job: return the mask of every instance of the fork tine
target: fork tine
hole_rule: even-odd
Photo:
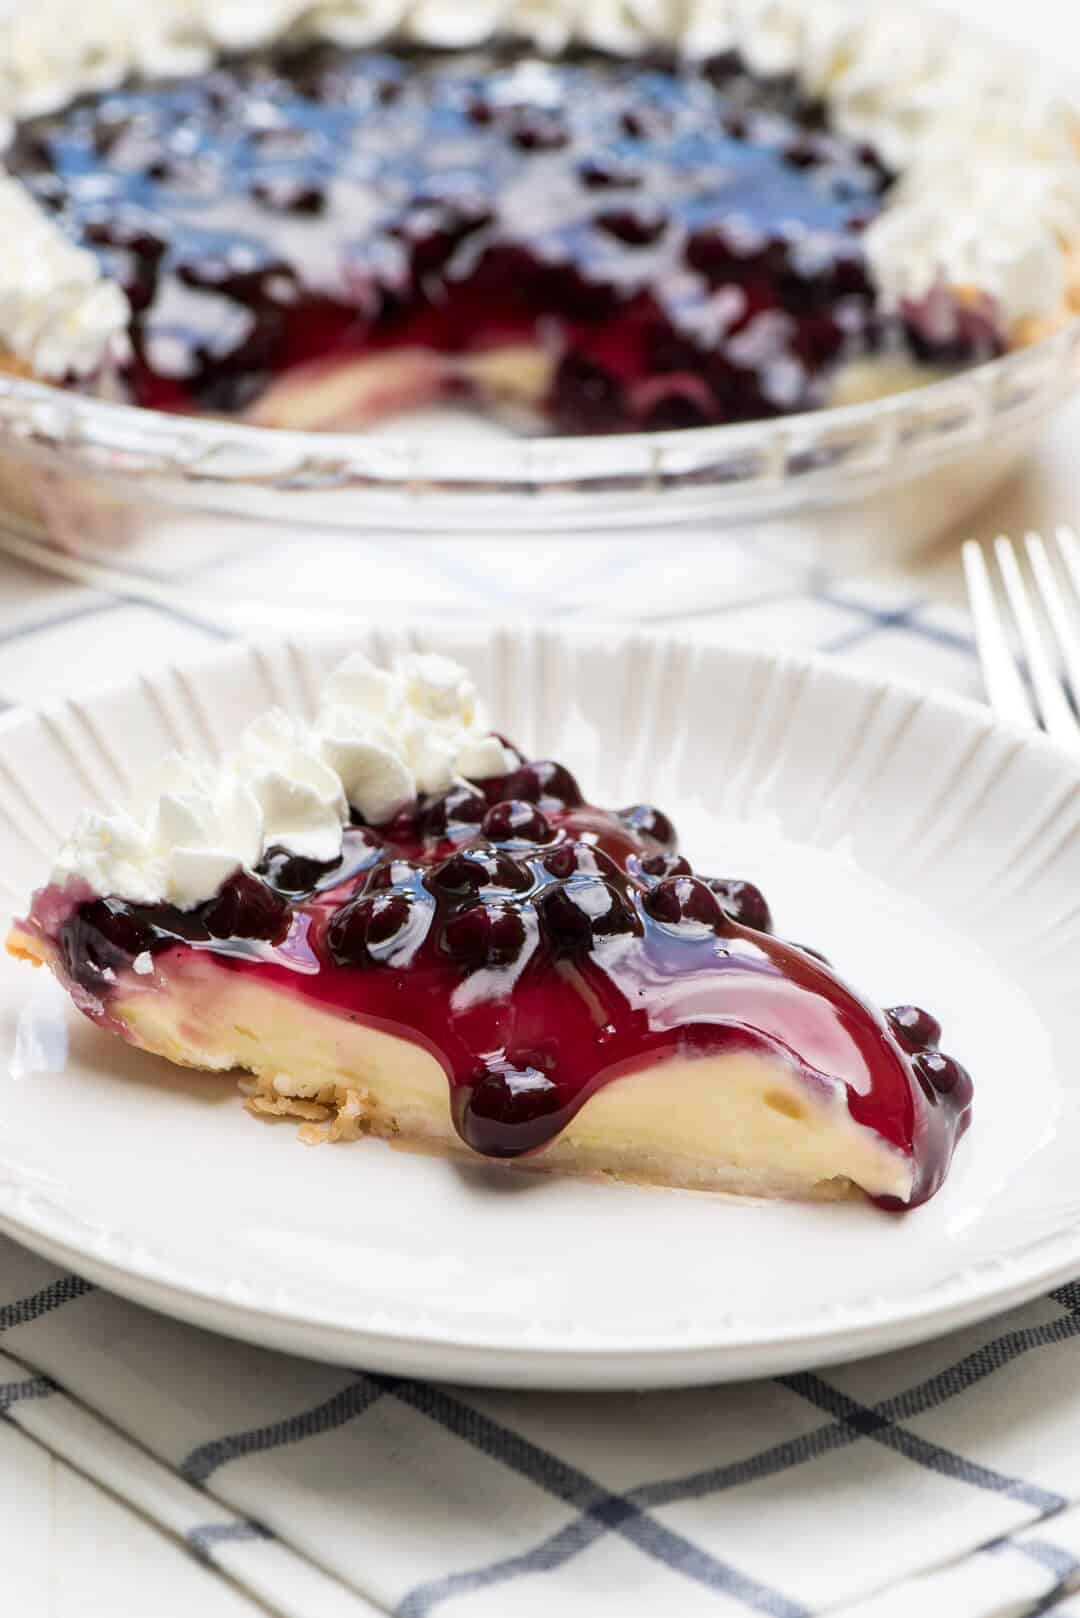
[[[1051,564],[1045,544],[1040,535],[1031,533],[1024,538],[1030,565],[1044,610],[1057,642],[1059,655],[1065,667],[1074,697],[1080,697],[1080,635],[1068,609],[1065,593]]]
[[[1057,672],[1050,662],[1013,546],[1007,538],[1002,536],[995,540],[994,548],[1007,595],[1019,633],[1044,728],[1052,736],[1061,741],[1075,742],[1077,731],[1076,722],[1065,698]]]
[[[1059,552],[1065,567],[1077,600],[1080,601],[1080,543],[1074,530],[1067,526],[1060,526],[1055,535]]]
[[[962,557],[974,622],[978,651],[988,698],[992,708],[999,716],[1019,725],[1035,728],[1036,718],[1019,673],[1005,633],[1000,612],[995,600],[983,550],[976,541],[966,541],[962,548]]]

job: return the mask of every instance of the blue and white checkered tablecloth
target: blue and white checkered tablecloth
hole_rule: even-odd
[[[0,1239],[0,1414],[183,1542],[213,1578],[229,1578],[264,1609],[293,1618],[351,1618],[384,1613],[452,1618],[643,1618],[762,1614],[775,1618],[1018,1618],[1035,1612],[1080,1618],[1080,1284],[930,1345],[833,1370],[705,1391],[589,1397],[464,1390],[321,1366],[229,1342],[130,1305]],[[188,560],[182,597],[149,571],[119,595],[46,578],[27,565],[0,558],[0,700],[17,705],[200,649],[266,620],[242,603],[280,578],[303,611],[304,580],[331,566],[359,587],[355,610],[369,616],[422,600],[433,611],[577,622],[589,617],[644,619],[702,636],[824,651],[974,695],[980,686],[962,617],[926,601],[909,581],[844,581],[743,540],[687,539],[673,548],[599,538],[511,570],[519,586],[504,586],[506,553],[495,542],[327,544],[318,568],[287,544],[257,558]]]

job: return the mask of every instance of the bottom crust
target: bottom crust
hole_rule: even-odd
[[[37,377],[31,364],[17,356],[14,352],[0,344],[0,373],[13,376],[41,380],[47,379]]]

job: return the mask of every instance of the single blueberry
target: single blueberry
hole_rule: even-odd
[[[549,843],[554,835],[550,823],[534,803],[519,799],[509,798],[493,805],[484,817],[482,830],[493,842],[521,842],[537,844]]]

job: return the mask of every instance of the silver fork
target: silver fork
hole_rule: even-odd
[[[1017,548],[1009,538],[999,537],[986,550],[973,540],[964,544],[962,555],[979,656],[989,701],[998,716],[1032,728],[1040,727],[1057,740],[1075,747],[1080,745],[1080,724],[1066,693],[1068,687],[1080,703],[1080,541],[1070,528],[1059,528],[1049,545],[1039,534],[1029,533],[1024,538],[1024,552],[1034,589],[1028,583]],[[995,589],[994,574],[1000,579],[1001,590]]]

